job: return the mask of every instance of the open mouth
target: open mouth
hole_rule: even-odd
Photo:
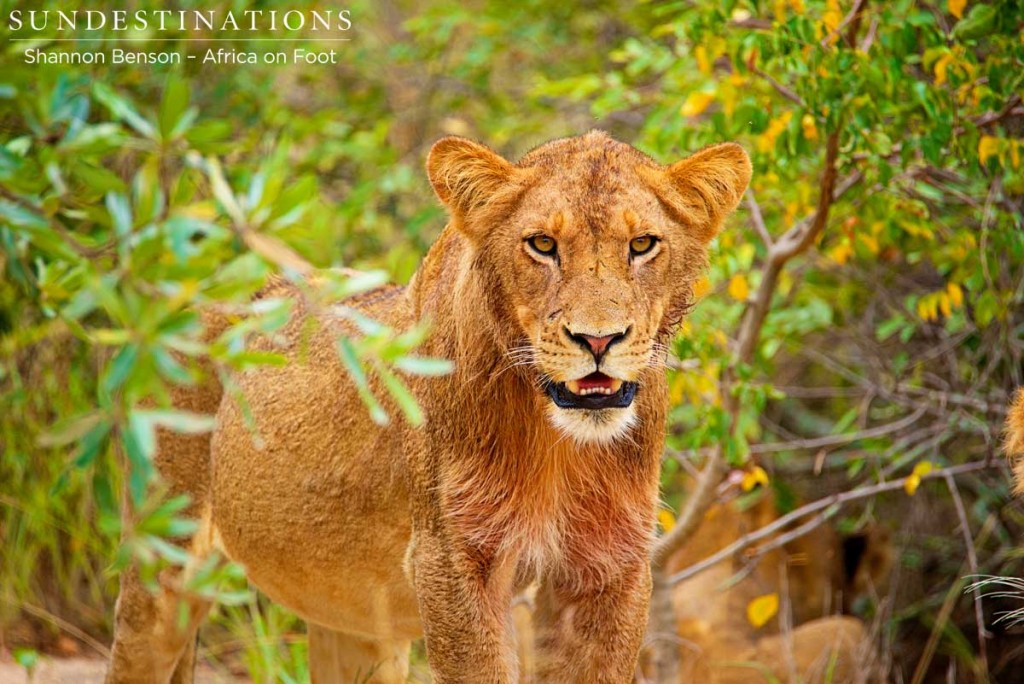
[[[555,404],[561,408],[590,409],[624,408],[630,406],[636,394],[637,383],[624,381],[612,378],[598,371],[582,378],[565,382],[549,382],[546,386],[546,392]]]

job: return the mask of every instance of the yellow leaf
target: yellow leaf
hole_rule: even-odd
[[[967,0],[948,0],[948,8],[950,13],[958,19],[962,19],[964,10],[967,3]]]
[[[998,154],[1000,140],[995,137],[986,135],[981,137],[979,141],[978,152],[979,161],[983,166],[990,157]]]
[[[771,593],[754,598],[748,605],[746,610],[748,622],[757,629],[764,626],[770,619],[776,615],[779,607],[779,598],[777,593]]]
[[[680,110],[682,115],[688,117],[694,117],[704,112],[714,99],[714,95],[709,93],[699,92],[692,92],[687,98]]]
[[[829,34],[834,33],[841,23],[844,15],[837,0],[828,0],[827,5],[828,9],[823,15],[822,20]],[[838,36],[832,36],[831,43],[838,39]]]
[[[658,513],[658,520],[664,532],[670,532],[676,523],[675,517],[671,511],[662,508]]]
[[[735,110],[735,106],[738,98],[737,88],[728,82],[722,84],[718,94],[722,106],[722,110],[727,118],[731,118]]]
[[[829,249],[828,255],[833,261],[840,265],[844,265],[853,254],[854,252],[853,248],[849,243],[844,241],[838,244],[830,250]]]
[[[909,496],[914,496],[920,484],[921,480],[920,476],[912,474],[905,479],[904,484],[904,489]]]
[[[741,483],[741,488],[746,492],[752,491],[757,485],[766,486],[769,484],[769,479],[765,470],[759,466],[755,466],[751,471],[744,473]]]
[[[935,85],[941,85],[947,81],[947,70],[954,57],[952,53],[947,52],[938,59],[933,66],[933,68],[935,75]]]
[[[694,54],[698,65],[698,69],[705,74],[710,74],[712,70],[712,62],[709,57],[707,48],[702,45],[695,47]]]
[[[954,307],[958,308],[963,305],[963,292],[961,287],[956,283],[950,282],[947,287],[947,291],[952,304]]]
[[[702,276],[693,283],[692,289],[694,297],[701,300],[711,289],[711,284],[709,278],[706,276]]]
[[[212,201],[202,201],[188,205],[181,209],[177,210],[177,213],[185,216],[202,220],[211,220],[215,219],[218,213],[216,206]]]
[[[811,114],[805,114],[800,121],[804,136],[808,140],[817,140],[818,134],[814,118]]]
[[[923,477],[934,470],[934,465],[929,461],[921,461],[916,464],[911,475],[907,477],[904,483],[904,488],[908,495],[913,496],[916,492],[920,484]]]
[[[776,21],[781,23],[785,21],[786,17],[786,4],[785,0],[775,0],[773,4],[773,14]]]
[[[948,293],[942,292],[938,296],[939,307],[944,317],[949,318],[952,312],[951,302]]]
[[[805,12],[805,6],[803,0],[789,0],[789,5],[797,15],[803,15]]]
[[[792,116],[792,111],[787,111],[770,122],[766,130],[758,138],[756,143],[759,151],[765,152],[769,152],[774,149],[776,140],[781,133],[785,131]]]
[[[875,236],[864,233],[858,233],[858,238],[862,244],[864,244],[871,253],[877,255],[880,250],[879,242]]]
[[[738,301],[746,301],[749,295],[749,285],[745,275],[741,274],[735,274],[730,281],[727,290],[728,294],[734,299]]]
[[[940,300],[943,292],[934,292],[924,296],[918,301],[917,308],[918,315],[925,321],[932,321],[938,319],[940,304]]]

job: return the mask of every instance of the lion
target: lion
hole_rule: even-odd
[[[651,585],[649,554],[652,545],[667,404],[664,358],[667,342],[694,301],[692,286],[706,262],[706,247],[741,199],[753,171],[747,153],[733,142],[712,146],[665,167],[634,148],[598,131],[541,145],[514,164],[474,141],[450,136],[435,143],[427,156],[427,176],[451,218],[407,287],[390,286],[346,301],[345,305],[400,332],[429,319],[430,333],[419,352],[454,361],[451,375],[407,378],[426,419],[422,426],[374,423],[337,356],[336,339],[359,332],[331,307],[311,309],[291,282],[273,282],[261,296],[296,298],[291,321],[276,336],[250,339],[252,349],[284,353],[290,363],[248,371],[235,379],[252,418],[214,382],[174,392],[177,407],[216,415],[216,429],[208,436],[159,435],[157,465],[174,491],[190,492],[200,527],[191,544],[197,560],[218,549],[242,565],[254,586],[307,621],[313,682],[404,682],[411,642],[423,636],[434,682],[513,682],[518,674],[509,608],[518,590],[537,580],[535,675],[543,682],[631,682],[646,623]],[[131,570],[122,574],[108,682],[190,682],[197,628],[210,605],[181,591],[181,578],[164,577],[162,593],[152,596]],[[400,415],[379,376],[369,384],[391,415]],[[211,336],[227,324],[210,319]]]
[[[894,555],[887,531],[879,527],[870,527],[862,534],[842,538],[829,526],[821,526],[777,549],[770,550],[749,566],[750,559],[740,554],[674,586],[673,597],[680,639],[681,681],[690,684],[754,684],[793,680],[839,684],[878,681],[877,661],[868,627],[859,619],[845,615],[859,597],[872,597],[886,590]],[[708,557],[739,538],[780,518],[774,497],[767,493],[755,502],[719,501],[708,512],[704,522],[690,541],[669,559],[669,572],[677,572]],[[755,599],[773,593],[779,600],[778,614],[763,624],[751,624],[746,609]]]
[[[1024,388],[1019,388],[1016,393],[1015,397],[1011,403],[1006,420],[1004,430],[1005,441],[1004,450],[1013,463],[1013,469],[1015,489],[1016,494],[1024,494]]]

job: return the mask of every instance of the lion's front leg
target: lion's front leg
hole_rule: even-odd
[[[551,575],[545,577],[537,596],[537,608],[535,613],[537,681],[553,683],[627,683],[633,680],[638,655],[645,631],[651,590],[651,578],[649,564],[637,562],[603,585],[580,589]]]
[[[471,558],[449,539],[446,543],[429,534],[418,533],[415,537],[410,557],[410,568],[419,603],[419,607],[433,680],[437,684],[464,682],[487,684],[509,684],[517,680],[516,656],[512,646],[512,629],[509,612],[513,585],[513,574],[508,563],[484,562],[477,558]]]

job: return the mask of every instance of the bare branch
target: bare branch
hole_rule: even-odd
[[[751,446],[751,453],[768,453],[798,449],[814,449],[841,445],[865,439],[871,439],[899,431],[914,424],[927,411],[927,407],[921,406],[913,413],[899,420],[883,425],[850,433],[777,443],[764,443]]]
[[[668,580],[673,584],[686,580],[726,560],[749,547],[807,516],[841,506],[849,502],[904,488],[905,477],[897,480],[859,487],[849,491],[823,498],[801,507],[777,519],[768,525],[741,537],[716,553],[672,575]],[[752,557],[756,558],[809,532],[829,518],[832,514],[816,516],[817,525],[803,524],[799,527],[786,533],[759,547]],[[964,464],[936,470],[921,476],[922,481],[941,477],[950,477],[997,467],[996,462],[985,461]],[[798,529],[802,533],[793,535]]]
[[[761,209],[755,198],[753,188],[748,188],[746,195],[747,204],[751,214],[752,223],[755,230],[766,246],[770,249],[775,244],[766,227]]]
[[[777,92],[785,98],[796,104],[802,108],[806,108],[806,104],[801,97],[792,90],[778,81],[768,74],[754,66],[750,69],[757,75],[768,81]]]
[[[827,221],[829,211],[835,199],[836,160],[838,156],[839,133],[837,129],[828,136],[825,161],[819,188],[819,201],[815,214],[789,229],[769,250],[762,277],[753,301],[748,306],[740,325],[736,355],[737,361],[747,363],[752,357],[782,269],[787,261],[807,248],[823,229]]]

